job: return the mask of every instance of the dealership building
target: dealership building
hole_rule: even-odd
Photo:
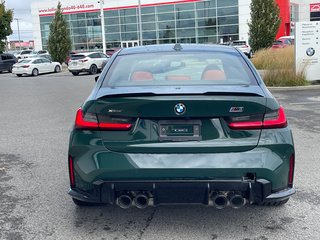
[[[69,25],[71,35],[73,50],[91,50],[102,49],[102,32],[101,7],[103,10],[106,44],[106,48],[134,46],[139,44],[141,38],[143,45],[152,44],[160,44],[181,42],[182,43],[220,43],[232,40],[248,40],[248,23],[250,20],[250,6],[251,0],[140,0],[105,0],[102,5],[96,0],[60,0],[63,10],[64,15]],[[53,19],[55,10],[59,1],[43,1],[39,0],[33,2],[31,6],[32,12],[35,49],[38,50],[47,48],[47,42],[50,30],[49,27]],[[282,22],[277,36],[290,35],[290,4],[289,0],[276,0],[279,6]],[[141,15],[139,15],[139,1],[140,3]],[[140,35],[139,25],[142,31]]]

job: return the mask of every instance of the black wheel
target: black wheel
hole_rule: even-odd
[[[21,74],[15,74],[19,77],[21,77],[23,75]]]
[[[11,72],[12,74],[12,68],[14,67],[10,66],[8,70],[10,74]]]
[[[100,206],[105,204],[98,203],[94,203],[82,201],[74,198],[72,198],[72,199],[75,205],[76,204],[78,206]]]
[[[32,76],[37,76],[39,73],[38,68],[37,70],[36,68],[32,70]]]
[[[93,65],[90,66],[89,73],[92,75],[97,74],[98,70],[97,66],[93,64]]]
[[[248,55],[248,57],[250,60],[253,56],[253,52],[251,50]]]
[[[57,73],[61,71],[61,69],[59,65],[57,65],[54,70],[55,73]]]
[[[289,201],[289,197],[288,199],[276,201],[264,202],[259,205],[263,206],[281,206],[285,204]]]
[[[75,76],[78,76],[79,74],[79,72],[73,72],[71,73]]]

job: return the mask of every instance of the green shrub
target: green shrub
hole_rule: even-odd
[[[252,59],[252,61],[256,68],[265,70],[265,73],[263,75],[263,80],[267,86],[299,86],[308,84],[305,74],[304,69],[296,74],[295,67],[294,46],[284,48],[280,49],[265,49],[257,51]]]

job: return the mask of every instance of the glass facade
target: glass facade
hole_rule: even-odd
[[[218,43],[222,41],[238,40],[239,36],[239,25],[238,0],[203,0],[205,1],[187,3],[171,4],[155,6],[141,7],[141,18],[143,45],[169,43]],[[90,12],[86,13],[79,13],[64,15],[69,25],[74,50],[93,50],[102,49],[102,34],[100,12]],[[109,10],[104,12],[106,40],[107,48],[120,47],[122,42],[139,40],[139,33],[138,8],[127,8],[129,9]],[[47,41],[49,33],[49,26],[53,18],[48,16],[40,17],[41,32],[43,49],[47,49]]]

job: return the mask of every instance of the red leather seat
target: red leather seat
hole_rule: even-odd
[[[136,71],[132,73],[130,79],[132,81],[150,81],[154,80],[153,74],[151,72],[145,71]]]

